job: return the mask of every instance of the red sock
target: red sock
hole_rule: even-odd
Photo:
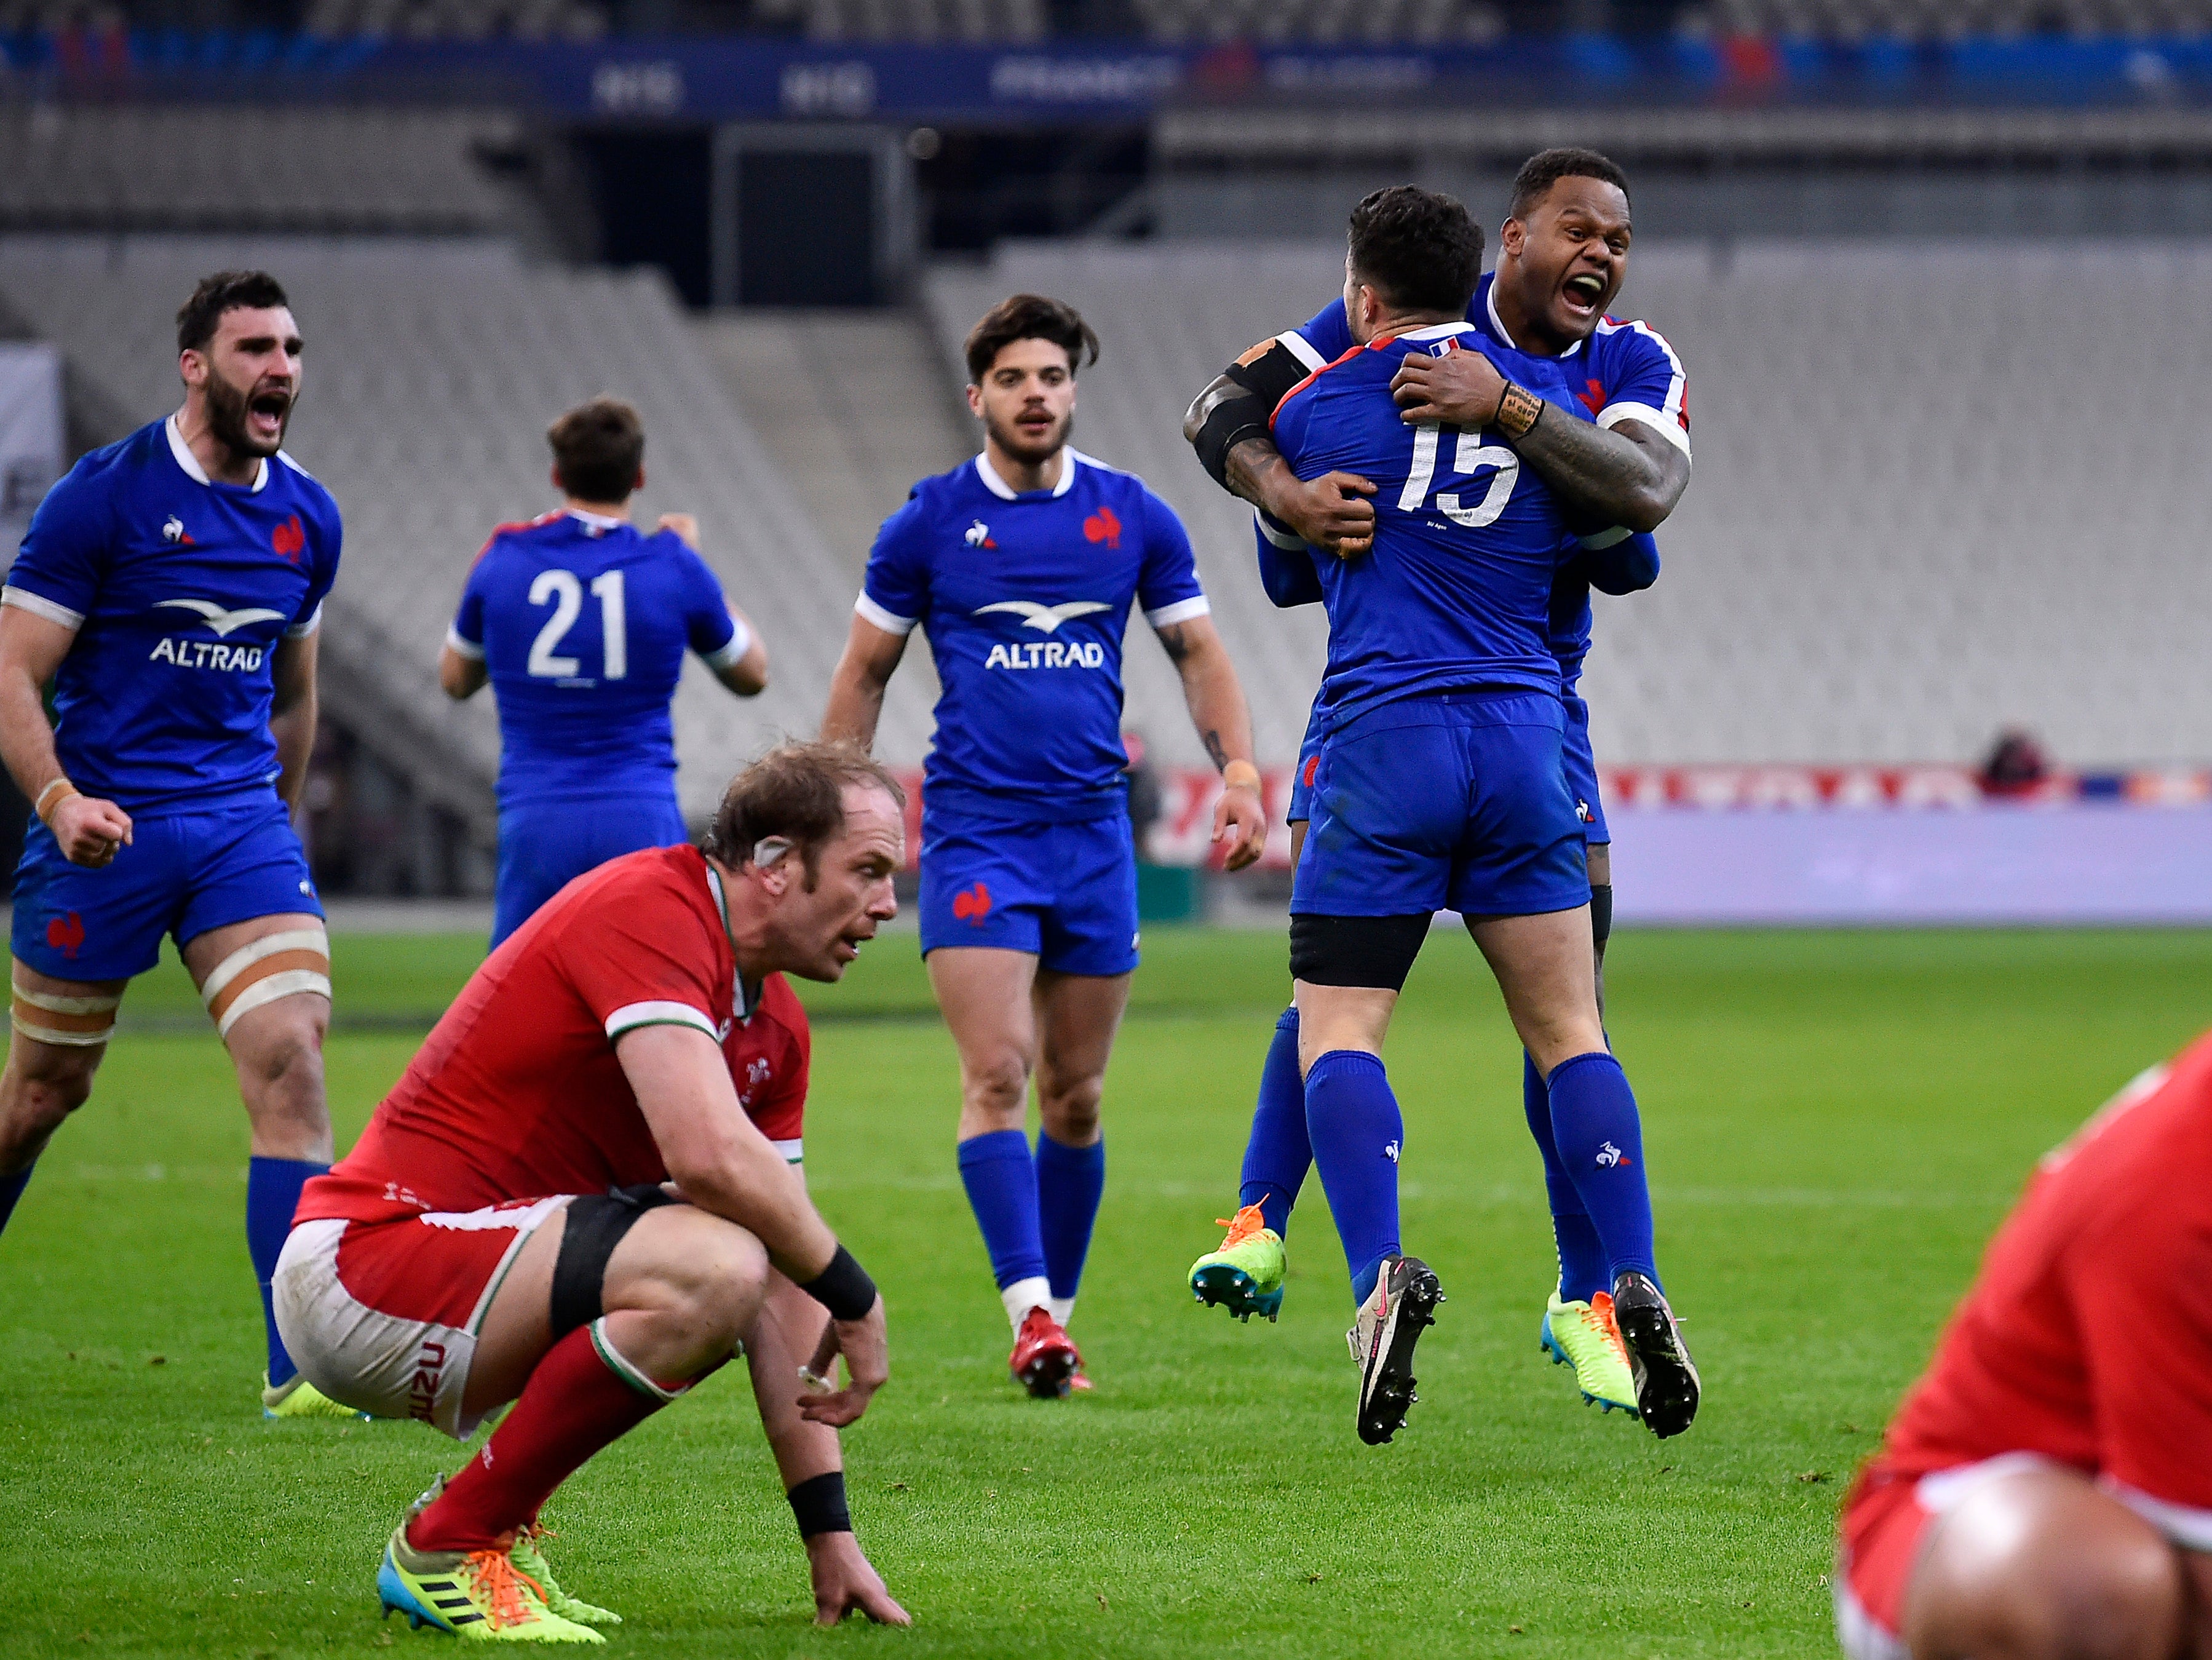
[[[533,1370],[516,1404],[479,1454],[449,1481],[440,1496],[410,1523],[407,1537],[417,1549],[442,1552],[503,1548],[516,1530],[528,1525],[558,1485],[596,1452],[648,1418],[682,1389],[653,1383],[605,1342],[603,1320],[569,1333],[550,1349]]]

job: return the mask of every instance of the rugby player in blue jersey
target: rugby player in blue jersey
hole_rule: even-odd
[[[492,947],[495,948],[568,881],[615,856],[687,840],[675,789],[676,761],[670,707],[688,650],[697,652],[724,686],[740,697],[757,695],[767,684],[767,651],[749,619],[729,606],[717,577],[696,551],[698,528],[690,514],[663,514],[649,537],[629,523],[629,496],[643,485],[644,429],[634,408],[604,396],[563,414],[548,431],[562,507],[526,523],[499,526],[473,565],[440,659],[441,686],[458,701],[492,684],[501,721],[500,839]]]
[[[1395,392],[1401,404],[1425,400],[1420,417],[1479,424],[1501,395],[1497,357],[1531,385],[1553,384],[1556,412],[1595,422],[1646,452],[1531,447],[1530,465],[1583,504],[1581,516],[1609,527],[1577,538],[1581,550],[1559,574],[1553,597],[1552,644],[1562,672],[1567,776],[1584,819],[1599,993],[1611,911],[1609,838],[1589,737],[1589,708],[1575,691],[1590,637],[1589,587],[1620,594],[1650,585],[1659,570],[1656,542],[1628,526],[1663,520],[1687,482],[1688,427],[1680,361],[1655,331],[1603,316],[1625,279],[1630,234],[1626,175],[1592,150],[1561,148],[1532,155],[1516,178],[1498,272],[1481,283],[1467,315],[1483,337],[1471,352],[1409,362]],[[1185,428],[1217,483],[1300,520],[1316,544],[1357,556],[1372,533],[1371,483],[1346,477],[1302,483],[1282,463],[1265,423],[1283,394],[1352,344],[1340,301],[1297,331],[1261,342],[1201,392]],[[1193,1266],[1194,1290],[1245,1316],[1279,1307],[1285,1263],[1281,1232],[1310,1161],[1294,1006],[1280,1020],[1263,1070],[1239,1206],[1222,1246]],[[1612,1320],[1607,1257],[1555,1145],[1547,1090],[1532,1060],[1523,1055],[1523,1109],[1543,1156],[1561,1272],[1540,1327],[1543,1347],[1572,1366],[1584,1399],[1632,1408],[1632,1378]],[[1304,538],[1257,506],[1264,584],[1279,605],[1316,602],[1321,594]],[[1290,812],[1295,860],[1322,732],[1319,708],[1298,757]]]
[[[1408,189],[1371,197],[1355,215],[1344,313],[1355,348],[1322,363],[1277,408],[1266,461],[1324,484],[1324,497],[1383,492],[1337,526],[1308,519],[1314,540],[1350,544],[1351,560],[1322,560],[1333,624],[1330,669],[1318,706],[1323,740],[1310,764],[1316,840],[1303,848],[1292,912],[1298,1019],[1284,1025],[1305,1067],[1305,1117],[1361,1296],[1362,1435],[1385,1439],[1410,1399],[1410,1353],[1435,1277],[1396,1260],[1395,1178],[1344,1158],[1343,1136],[1398,1151],[1398,1117],[1376,1055],[1392,1005],[1431,909],[1460,909],[1492,964],[1545,1091],[1529,1122],[1575,1207],[1561,1207],[1562,1279],[1600,1272],[1632,1364],[1637,1410],[1662,1436],[1685,1428],[1695,1409],[1696,1379],[1658,1288],[1634,1103],[1598,1024],[1595,961],[1584,950],[1579,976],[1565,973],[1556,952],[1561,916],[1590,926],[1587,868],[1568,881],[1551,864],[1586,865],[1581,824],[1589,798],[1568,787],[1561,751],[1561,615],[1556,578],[1570,517],[1588,519],[1510,445],[1482,439],[1484,425],[1518,437],[1569,419],[1525,387],[1585,369],[1577,401],[1620,422],[1607,386],[1651,418],[1681,405],[1678,363],[1642,398],[1633,375],[1609,375],[1589,352],[1578,362],[1521,351],[1498,310],[1533,286],[1511,231],[1498,279],[1477,292],[1480,237],[1456,204]],[[1507,410],[1452,433],[1422,417],[1408,426],[1367,384],[1387,362],[1381,391],[1419,379],[1403,362],[1480,350],[1508,362],[1516,376]],[[1406,755],[1428,743],[1442,767],[1455,747],[1474,781],[1455,839],[1409,796],[1370,824],[1375,803],[1400,800],[1372,769],[1380,754]],[[1309,1153],[1265,1089],[1247,1166],[1246,1201],[1286,1213]],[[1572,857],[1548,847],[1545,815],[1564,803]],[[1194,436],[1223,403],[1218,382],[1192,411]],[[1536,216],[1545,194],[1585,175],[1562,167],[1538,186]],[[1626,253],[1626,198],[1614,183],[1613,190]],[[1416,255],[1425,246],[1446,263],[1423,272]],[[1470,296],[1488,327],[1469,324]],[[1688,460],[1662,434],[1650,441]],[[1618,289],[1618,258],[1601,262]],[[1549,687],[1550,701],[1513,694]],[[1593,1237],[1573,1238],[1576,1214]]]
[[[1098,1121],[1103,1077],[1138,957],[1134,852],[1125,799],[1121,647],[1134,604],[1177,666],[1194,724],[1224,783],[1212,830],[1233,870],[1258,858],[1266,834],[1246,702],[1195,573],[1189,540],[1176,514],[1140,482],[1069,447],[1079,361],[1096,361],[1097,337],[1071,307],[1037,295],[1015,295],[988,312],[967,337],[968,401],[986,432],[983,453],[949,473],[921,482],[878,536],[823,721],[823,738],[872,741],[885,688],[917,623],[928,634],[943,689],[924,781],[920,942],[936,996],[960,1052],[963,1085],[957,1159],[1015,1339],[1010,1369],[1031,1394],[1050,1397],[1081,1386],[1081,1356],[1066,1332],[1103,1189],[1105,1158]],[[1022,1128],[1032,1077],[1042,1127],[1033,1153]]]
[[[155,966],[163,935],[172,936],[233,1060],[252,1131],[246,1229],[268,1325],[263,1409],[272,1415],[350,1414],[300,1379],[269,1310],[270,1282],[301,1189],[331,1158],[321,1052],[331,995],[324,916],[292,818],[316,728],[317,627],[340,559],[341,523],[333,499],[281,448],[301,388],[302,340],[282,287],[266,273],[231,271],[204,278],[177,315],[183,407],[80,461],[42,502],[0,593],[0,757],[36,811],[14,879],[11,1043],[0,1084],[0,1225],[3,1225],[51,1134],[88,1098],[129,979]],[[49,723],[41,691],[51,680],[57,721]]]

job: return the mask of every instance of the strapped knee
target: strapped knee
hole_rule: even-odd
[[[327,933],[321,926],[277,932],[248,943],[222,961],[209,976],[201,990],[202,1000],[223,1037],[243,1014],[288,996],[309,993],[328,1000],[331,995]]]
[[[52,1045],[80,1048],[104,1046],[112,1037],[121,996],[64,996],[32,990],[11,976],[11,1025],[31,1040]]]

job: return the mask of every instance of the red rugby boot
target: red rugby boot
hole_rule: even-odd
[[[1032,1307],[1024,1320],[1008,1361],[1012,1376],[1036,1398],[1051,1399],[1066,1396],[1083,1363],[1076,1345],[1045,1307]]]

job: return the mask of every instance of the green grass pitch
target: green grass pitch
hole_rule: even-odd
[[[847,1440],[853,1505],[866,1546],[917,1621],[912,1632],[811,1629],[802,1555],[736,1368],[591,1463],[553,1503],[553,1560],[571,1588],[627,1614],[609,1653],[735,1656],[1829,1656],[1827,1588],[1832,1510],[2033,1159],[2123,1082],[2205,1024],[2212,936],[2197,933],[1626,933],[1609,971],[1612,1031],[1643,1102],[1664,1266],[1707,1383],[1698,1426],[1669,1444],[1583,1406],[1535,1343],[1552,1265],[1540,1171],[1520,1118],[1516,1057],[1495,994],[1463,936],[1437,935],[1407,992],[1389,1055],[1407,1118],[1405,1237],[1437,1268],[1451,1299],[1419,1355],[1423,1400],[1395,1446],[1369,1450],[1353,1436],[1346,1271],[1315,1182],[1291,1230],[1292,1280],[1280,1325],[1240,1325],[1191,1304],[1181,1278],[1229,1210],[1255,1075],[1285,986],[1280,936],[1156,932],[1108,1082],[1109,1192],[1075,1328],[1098,1388],[1071,1402],[1031,1402],[1005,1376],[1007,1335],[951,1161],[956,1070],[906,934],[878,944],[842,988],[807,988],[818,1024],[807,1167],[823,1210],[881,1279],[890,1308],[894,1382]],[[246,1133],[224,1058],[173,965],[135,989],[92,1104],[57,1138],[0,1248],[0,1651],[13,1656],[447,1652],[445,1639],[378,1624],[372,1576],[383,1534],[456,1448],[418,1425],[264,1424],[253,1395],[259,1331],[240,1228]],[[467,939],[340,938],[330,1092],[345,1145],[475,958]]]

